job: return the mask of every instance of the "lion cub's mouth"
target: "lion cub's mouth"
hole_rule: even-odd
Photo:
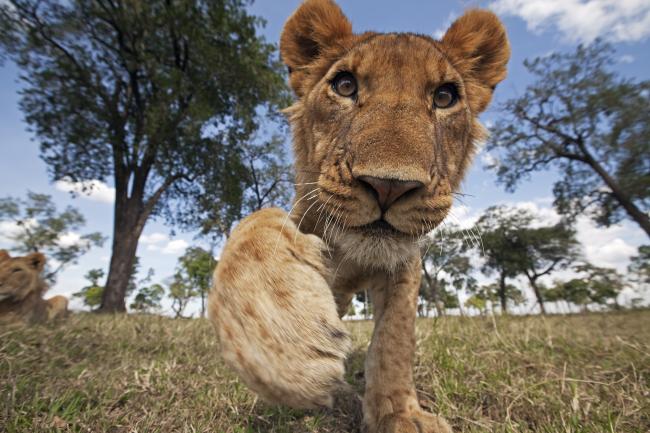
[[[394,237],[398,236],[402,237],[407,235],[407,234],[397,229],[392,225],[382,218],[375,221],[357,228],[366,234],[381,237]]]

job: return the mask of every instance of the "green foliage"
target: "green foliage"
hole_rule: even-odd
[[[432,303],[437,309],[439,314],[443,313],[443,308],[460,308],[457,298],[458,291],[471,290],[476,286],[476,281],[472,274],[473,268],[469,257],[470,247],[475,241],[474,237],[466,231],[453,224],[446,224],[435,232],[435,238],[425,244],[422,259],[422,269],[423,275],[419,295],[425,302],[423,314],[427,315]],[[452,289],[456,291],[456,295],[451,294]]]
[[[176,318],[182,318],[185,309],[190,300],[200,294],[196,288],[192,285],[190,281],[179,272],[177,272],[169,285],[169,295],[172,300],[172,309]]]
[[[285,140],[282,135],[274,134],[267,140],[253,139],[242,144],[241,161],[243,165],[242,179],[237,179],[244,182],[240,208],[225,207],[218,203],[205,203],[203,207],[205,211],[202,221],[196,221],[200,226],[201,234],[214,238],[228,232],[233,223],[245,216],[265,207],[287,207],[293,190],[293,174],[291,165],[288,160]]]
[[[75,232],[81,230],[85,224],[85,218],[78,210],[70,206],[61,212],[57,211],[56,207],[49,195],[28,192],[26,199],[10,197],[0,198],[0,222],[12,223],[16,227],[16,231],[2,234],[12,245],[11,249],[22,254],[27,254],[33,252],[43,252],[49,260],[45,275],[46,280],[52,283],[56,280],[56,275],[68,265],[76,263],[80,257],[86,253],[93,247],[98,247],[103,245],[106,238],[97,232],[81,235],[77,238]],[[52,268],[52,262],[57,264]]]
[[[632,281],[637,284],[642,288],[646,287],[650,287],[650,245],[643,245],[638,248],[638,255],[632,257],[628,269]]]
[[[604,305],[616,308],[620,308],[616,298],[624,288],[625,284],[621,275],[615,269],[598,267],[590,264],[582,264],[574,267],[574,271],[582,275],[565,282],[557,282],[555,286],[547,291],[549,299],[555,301],[561,299],[574,304],[586,310],[590,304]]]
[[[84,304],[92,309],[100,307],[105,287],[99,283],[105,276],[104,270],[100,269],[90,269],[84,277],[91,283],[87,286],[83,287],[80,291],[73,294],[73,297],[81,298]],[[140,259],[136,255],[129,279],[127,289],[127,296],[131,294],[140,287],[149,283],[153,277],[154,269],[149,269],[146,276],[140,280],[137,279],[140,267]],[[141,289],[149,289],[146,286]]]
[[[212,285],[212,276],[217,263],[211,252],[205,250],[199,247],[193,247],[187,249],[183,256],[179,257],[179,266],[177,272],[177,276],[183,280],[187,286],[192,287],[192,292],[201,297],[201,316],[205,316],[205,300]]]
[[[84,287],[78,292],[74,293],[73,297],[82,299],[83,304],[93,309],[100,306],[104,288],[99,281],[103,279],[105,275],[104,271],[101,269],[90,269],[83,278],[88,280],[90,284]]]
[[[529,227],[535,218],[529,212],[523,209],[511,208],[504,206],[494,206],[487,209],[476,223],[475,230],[480,233],[481,243],[476,247],[480,249],[483,260],[482,271],[487,275],[497,274],[498,282],[496,292],[500,301],[502,311],[507,312],[508,301],[516,301],[519,291],[510,290],[506,281],[519,275],[526,258],[522,253],[519,235],[520,230]]]
[[[132,3],[103,0],[11,0],[0,5],[0,52],[20,67],[22,83],[20,106],[40,145],[41,157],[47,163],[52,180],[87,181],[91,180],[112,181],[116,189],[113,256],[102,309],[123,311],[128,274],[142,229],[151,215],[159,215],[176,227],[195,229],[219,211],[220,223],[211,227],[222,234],[241,216],[251,179],[243,146],[255,132],[264,114],[272,119],[288,99],[283,70],[273,46],[256,33],[261,20],[247,13],[247,0],[155,0]]]
[[[133,301],[130,306],[130,308],[138,312],[147,313],[161,309],[160,308],[161,301],[165,293],[165,290],[163,286],[159,284],[151,284],[153,285],[141,287],[138,291]]]
[[[487,311],[487,300],[483,297],[477,293],[472,295],[466,300],[464,304],[466,308],[470,309],[474,309],[478,310],[481,314],[485,314]]]
[[[560,213],[571,216],[587,211],[599,224],[608,226],[627,216],[633,219],[650,235],[650,220],[647,213],[650,209],[650,131],[650,81],[636,81],[620,77],[611,71],[611,66],[615,61],[611,47],[597,40],[590,46],[579,45],[574,52],[553,54],[525,62],[526,67],[536,80],[519,96],[502,105],[500,119],[491,130],[491,137],[487,149],[498,152],[498,160],[490,167],[496,170],[499,181],[509,190],[514,190],[521,181],[529,178],[533,172],[549,169],[559,171],[559,178],[554,185],[555,205]]]

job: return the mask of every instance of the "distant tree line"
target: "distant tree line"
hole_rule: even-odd
[[[650,246],[640,246],[638,256],[632,256],[627,276],[623,276],[615,269],[596,266],[587,262],[570,221],[563,219],[555,224],[545,225],[529,210],[515,207],[495,206],[487,209],[472,227],[465,229],[448,224],[434,233],[425,245],[422,260],[422,280],[420,294],[421,316],[429,315],[432,305],[439,316],[449,309],[458,309],[460,314],[470,310],[483,314],[489,310],[507,313],[512,307],[526,303],[525,289],[520,282],[525,281],[541,313],[545,315],[549,303],[563,306],[562,311],[568,312],[570,304],[585,312],[591,305],[612,308],[621,308],[617,297],[626,286],[640,294],[647,290]],[[486,278],[495,278],[493,283],[477,285],[479,271]],[[570,271],[571,279],[563,280],[555,276],[560,271]],[[632,300],[633,305],[641,301],[640,297]],[[461,303],[461,293],[465,299]]]

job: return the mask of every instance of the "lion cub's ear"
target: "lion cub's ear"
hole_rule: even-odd
[[[468,11],[452,24],[442,39],[442,44],[455,68],[462,74],[467,88],[467,93],[470,107],[474,113],[478,114],[486,109],[491,99],[493,90],[499,82],[505,79],[507,72],[506,66],[510,56],[510,47],[504,26],[495,14],[486,10],[475,9]]]
[[[45,264],[46,260],[45,256],[41,253],[32,253],[26,257],[28,264],[39,273],[43,271]]]
[[[332,57],[343,48],[343,42],[352,36],[352,26],[339,7],[331,0],[307,0],[299,7],[287,21],[282,32],[280,43],[280,53],[285,64],[289,67],[290,75],[290,84],[298,96],[303,96],[306,91],[305,86],[310,74],[309,66],[313,64],[318,60],[327,57]]]
[[[11,258],[9,254],[6,250],[0,250],[0,263]]]

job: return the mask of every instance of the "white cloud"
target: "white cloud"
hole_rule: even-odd
[[[481,152],[481,154],[480,159],[483,166],[484,167],[493,167],[498,165],[499,161],[495,156],[488,152]]]
[[[467,229],[474,226],[474,225],[480,216],[478,212],[473,212],[469,206],[462,204],[455,203],[450,211],[448,217],[444,220],[457,225],[463,229]]]
[[[586,218],[580,218],[576,224],[578,240],[583,244],[585,257],[590,262],[598,266],[617,268],[620,272],[624,272],[629,261],[629,257],[636,254],[637,248],[625,239],[634,239],[635,230],[630,225],[631,223],[618,224],[607,228],[602,227],[598,227],[590,220]]]
[[[169,238],[166,234],[158,232],[155,232],[149,235],[142,235],[140,238],[140,242],[143,244],[148,245],[159,244],[163,242],[168,242]]]
[[[448,29],[458,16],[455,12],[451,12],[443,23],[438,29],[434,30],[432,34],[434,39],[442,39],[442,38]]]
[[[537,201],[521,201],[513,204],[513,207],[529,211],[535,218],[535,220],[532,225],[534,227],[538,227],[556,224],[560,221],[561,218],[553,208],[539,205],[541,204]]]
[[[13,221],[6,221],[0,221],[0,242],[5,243],[12,243],[11,238],[19,234],[24,228],[19,227],[17,223]],[[39,223],[34,219],[30,219],[25,221],[25,225],[28,229],[31,228],[35,228]]]
[[[619,62],[621,63],[630,64],[628,63],[633,63],[635,60],[634,56],[630,55],[622,55],[621,57],[620,55]]]
[[[565,39],[571,42],[590,42],[599,37],[615,42],[627,42],[643,40],[650,35],[650,2],[646,0],[495,0],[489,5],[497,14],[516,16],[522,18],[527,24],[528,29],[535,32],[539,32],[549,29],[558,29]]]
[[[78,234],[74,232],[68,232],[59,236],[59,244],[64,247],[68,247],[72,246],[77,245],[79,244],[81,240],[81,236]]]
[[[60,191],[73,193],[90,200],[110,204],[114,203],[115,197],[115,188],[111,187],[104,183],[98,180],[93,180],[77,182],[73,182],[69,180],[63,180],[55,181],[55,188]]]
[[[189,244],[185,240],[181,239],[176,239],[178,240],[173,240],[168,243],[162,250],[163,255],[164,254],[176,255],[184,252],[188,248]]]

